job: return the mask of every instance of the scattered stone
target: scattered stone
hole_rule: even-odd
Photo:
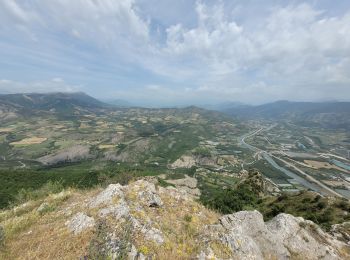
[[[209,246],[206,250],[202,251],[201,252],[198,256],[198,260],[205,260],[209,259],[212,260],[216,260],[218,259],[215,255],[213,251]]]
[[[47,202],[42,203],[38,208],[37,211],[38,213],[42,213],[47,210],[48,210],[50,206],[49,205]]]
[[[135,246],[133,245],[132,245],[129,253],[128,254],[128,260],[145,260],[146,258],[142,253],[138,252]]]
[[[149,207],[160,207],[164,204],[163,203],[161,199],[157,193],[155,187],[156,186],[152,183],[144,181],[140,182],[139,181],[137,189],[140,190],[138,193],[139,200],[144,204]]]
[[[156,242],[158,244],[163,244],[164,242],[164,240],[163,235],[161,231],[153,227],[151,228],[145,232],[145,237],[148,241],[149,240]]]
[[[118,196],[122,198],[124,197],[123,188],[124,187],[119,184],[110,184],[106,189],[101,192],[94,198],[90,201],[89,206],[90,208],[94,208],[97,207],[102,204],[110,204],[115,196]]]
[[[90,217],[85,214],[81,212],[79,212],[69,221],[66,222],[66,225],[70,230],[72,232],[75,234],[78,234],[87,229],[91,227],[95,226],[95,222],[94,218]]]
[[[107,216],[108,215],[112,215],[117,219],[119,219],[123,217],[125,218],[129,216],[129,208],[124,199],[122,199],[117,205],[108,207],[109,208],[104,208],[99,211],[99,216],[102,217],[102,218]]]

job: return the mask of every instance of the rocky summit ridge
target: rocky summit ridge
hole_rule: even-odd
[[[350,246],[349,237],[345,238],[336,230],[340,225],[333,227],[333,233],[326,233],[313,222],[287,214],[280,214],[265,223],[263,217],[258,211],[242,211],[227,215],[221,215],[206,208],[197,202],[191,194],[173,187],[161,187],[149,180],[138,180],[128,185],[112,184],[106,188],[86,192],[70,190],[49,197],[39,205],[34,202],[29,202],[16,208],[1,213],[4,232],[10,236],[10,231],[21,217],[30,222],[17,233],[17,237],[9,238],[8,251],[2,255],[20,259],[139,259],[333,259],[350,259]],[[17,212],[26,212],[21,215]]]

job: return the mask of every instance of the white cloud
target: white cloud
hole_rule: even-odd
[[[260,102],[281,98],[300,99],[328,96],[328,91],[332,88],[331,98],[350,97],[350,90],[344,86],[350,83],[350,10],[346,10],[337,16],[330,16],[326,11],[306,3],[301,4],[273,6],[267,1],[265,10],[260,13],[238,13],[247,11],[239,6],[232,7],[232,2],[219,1],[213,4],[198,0],[193,6],[193,1],[176,2],[177,10],[183,10],[178,6],[182,3],[188,3],[186,7],[193,9],[194,19],[181,18],[182,12],[163,22],[164,16],[152,17],[152,12],[146,13],[139,9],[148,3],[144,0],[99,0],[53,0],[48,1],[30,0],[23,2],[18,1],[2,0],[0,4],[0,30],[0,37],[13,36],[16,32],[9,33],[13,24],[20,26],[20,31],[27,31],[36,36],[29,39],[38,39],[37,47],[44,43],[46,51],[56,51],[52,56],[62,53],[64,61],[72,51],[79,49],[79,57],[83,57],[83,62],[91,62],[95,71],[88,70],[94,75],[113,79],[116,69],[130,75],[130,82],[139,77],[136,73],[142,70],[148,71],[152,77],[152,83],[156,77],[171,84],[166,88],[147,82],[140,82],[139,87],[143,86],[144,93],[151,91],[166,94],[177,96],[182,91],[193,98],[242,99]],[[166,5],[159,5],[171,9],[171,1]],[[67,68],[68,64],[61,62],[61,66]],[[250,15],[245,19],[239,19],[245,15]],[[82,63],[82,68],[90,65]],[[46,53],[45,57],[52,57]],[[149,5],[155,4],[152,0]],[[175,20],[180,21],[172,24]]]

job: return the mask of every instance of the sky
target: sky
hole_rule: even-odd
[[[0,0],[0,93],[76,91],[82,91],[97,98],[105,100],[122,99],[138,105],[163,106],[198,104],[215,104],[228,101],[258,104],[280,100],[309,101],[350,100],[350,0],[312,0],[306,1],[290,0],[217,0],[49,0]]]

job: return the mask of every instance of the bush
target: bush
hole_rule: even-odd
[[[209,207],[217,210],[224,214],[228,214],[246,209],[255,208],[258,200],[258,196],[252,191],[248,185],[240,185],[235,189],[221,190],[211,198],[205,197],[201,197],[203,204]]]
[[[48,196],[49,194],[53,194],[61,192],[64,188],[62,181],[49,181],[44,185],[40,188],[36,190],[30,189],[21,189],[17,195],[16,194],[15,201],[18,203],[23,203],[30,200],[34,200]]]
[[[211,153],[209,149],[205,147],[200,147],[196,148],[193,152],[194,155],[202,157],[210,157],[211,155]]]
[[[341,200],[338,204],[337,206],[343,210],[345,211],[349,211],[350,209],[350,204],[345,200]]]
[[[325,201],[321,201],[317,203],[317,207],[318,209],[322,209],[326,208],[327,204]]]

